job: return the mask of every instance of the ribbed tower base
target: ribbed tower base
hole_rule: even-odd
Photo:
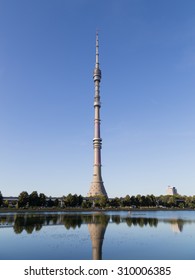
[[[89,192],[87,195],[88,197],[101,196],[106,196],[107,198],[107,194],[106,191],[104,187],[104,185],[102,181],[98,182],[92,182],[91,185]]]

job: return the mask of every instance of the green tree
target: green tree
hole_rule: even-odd
[[[57,197],[54,201],[54,206],[57,207],[59,206],[59,199]]]
[[[131,203],[130,201],[132,207],[132,205],[138,206],[137,203],[136,197],[134,196],[135,195],[131,196]]]
[[[24,192],[21,192],[18,198],[18,207],[24,207],[28,206],[29,202],[29,195],[26,191],[22,191]]]
[[[54,201],[50,198],[52,197],[50,197],[46,204],[48,208],[49,207],[53,207],[54,205]]]
[[[170,207],[176,207],[177,206],[176,197],[177,196],[171,195],[170,195],[167,202],[169,208]]]
[[[151,207],[156,206],[156,199],[154,195],[148,195],[144,196],[141,196],[141,201],[140,199],[141,205],[139,206]]]
[[[0,206],[4,205],[3,204],[3,197],[1,191],[0,192]]]
[[[41,193],[39,195],[39,206],[43,206],[42,207],[46,206],[46,198],[45,194]]]
[[[68,195],[64,197],[64,203],[65,207],[73,207],[75,203],[73,195],[70,193]]]
[[[106,196],[101,196],[99,200],[100,206],[101,207],[103,208],[106,207],[108,200]]]
[[[8,200],[7,200],[3,202],[3,207],[8,208],[9,204]]]
[[[79,195],[77,198],[77,205],[80,206],[82,205],[83,200],[83,196]]]
[[[99,196],[95,199],[95,206],[97,207],[101,207],[102,208],[106,207],[106,206],[108,202],[108,200],[106,196],[101,195]]]
[[[141,197],[141,205],[139,206],[149,206],[147,204],[147,200],[145,196],[143,194]]]
[[[113,198],[115,199],[110,200],[109,204],[110,204],[111,207],[119,207],[120,205],[120,199],[117,197]]]
[[[148,203],[148,206],[156,206],[157,203],[156,198],[154,195],[148,195],[147,194],[146,199]]]
[[[131,199],[129,195],[126,195],[124,199],[125,205],[125,206],[129,206],[127,207],[131,206]]]
[[[84,208],[91,208],[93,204],[92,201],[88,200],[86,200],[82,202],[81,207]]]
[[[185,207],[193,209],[195,208],[195,196],[187,196],[189,197],[185,197]]]
[[[35,206],[38,206],[39,204],[39,197],[37,191],[33,191],[29,196],[29,206],[33,206],[31,207]]]
[[[76,194],[72,195],[71,193],[69,194],[67,194],[69,195],[63,198],[64,202],[64,206],[67,207],[79,207],[81,206],[83,201],[83,198],[80,194],[79,196]]]
[[[137,196],[136,194],[136,206],[142,206],[142,197],[139,193]]]

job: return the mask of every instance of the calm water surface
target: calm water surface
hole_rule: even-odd
[[[117,259],[125,260],[138,259],[142,260],[149,259],[188,259],[186,260],[195,259],[195,211],[136,211],[130,212],[120,211],[122,212],[90,213],[30,213],[26,214],[0,213],[0,259],[8,260],[11,259],[59,259],[77,260],[100,259]]]

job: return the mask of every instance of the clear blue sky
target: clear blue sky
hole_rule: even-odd
[[[141,194],[165,195],[168,184],[176,187],[181,194],[195,195],[195,27],[195,0],[34,0],[0,0],[0,190],[4,196],[17,195],[24,190],[30,193],[35,190],[53,196],[60,196],[68,193],[86,195],[90,187],[93,170],[93,122],[94,116],[93,99],[94,95],[93,72],[95,61],[95,32],[99,28],[100,58],[100,67],[102,71],[101,92],[102,105],[101,109],[102,163],[102,174],[106,190],[110,197]]]

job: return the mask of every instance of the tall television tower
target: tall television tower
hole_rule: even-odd
[[[94,136],[93,140],[94,156],[93,179],[89,192],[87,196],[92,197],[102,195],[107,197],[107,194],[102,180],[101,171],[101,152],[102,140],[100,136],[100,109],[101,105],[100,100],[100,87],[101,75],[101,71],[99,67],[99,46],[98,33],[96,33],[96,61],[93,76],[95,88],[94,107],[95,114],[94,125]]]

